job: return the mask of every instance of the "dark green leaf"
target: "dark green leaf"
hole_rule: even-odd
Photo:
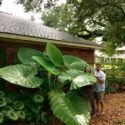
[[[54,45],[50,43],[47,43],[46,50],[47,54],[49,58],[52,62],[54,64],[58,67],[58,66],[61,67],[59,66],[64,66],[63,57],[63,56],[60,50]]]
[[[24,103],[21,101],[15,101],[14,103],[13,101],[14,109],[18,110],[22,110],[24,107]]]
[[[37,65],[36,60],[35,62],[32,58],[32,56],[43,56],[42,52],[39,51],[39,50],[28,48],[20,48],[18,52],[18,57],[20,61],[24,64],[26,64]]]
[[[0,99],[5,96],[5,93],[2,91],[0,91]]]
[[[31,57],[35,60],[41,65],[48,71],[53,74],[56,75],[60,74],[60,71],[57,69],[56,69],[54,64],[53,64],[47,59],[43,57],[35,56]]]

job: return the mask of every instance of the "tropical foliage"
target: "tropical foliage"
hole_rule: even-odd
[[[34,49],[27,48],[23,48],[19,49],[18,53],[18,57],[20,61],[20,64],[13,65],[7,66],[3,68],[0,69],[0,77],[8,81],[13,84],[28,88],[32,88],[32,89],[36,88],[39,93],[35,95],[34,94],[32,98],[36,103],[40,103],[40,104],[44,102],[44,100],[48,99],[50,106],[52,111],[54,115],[67,125],[88,125],[89,123],[90,117],[89,108],[86,100],[80,97],[75,90],[81,87],[93,84],[96,80],[93,75],[89,74],[89,75],[85,74],[83,69],[84,69],[86,65],[90,65],[83,60],[77,57],[69,55],[63,55],[61,51],[54,45],[50,43],[48,43],[46,47],[46,51],[44,52],[39,51]],[[22,111],[25,106],[26,105],[21,102],[17,101],[13,104]],[[2,97],[1,99],[1,108],[2,106],[1,111],[5,105],[8,105]],[[68,92],[63,91],[65,86],[67,83],[70,84],[70,89],[69,87]],[[1,124],[4,120],[7,114],[3,112],[1,112],[1,118],[2,116]],[[37,116],[38,115],[42,114],[39,112],[37,112]],[[42,112],[42,108],[40,107],[39,107],[41,110],[38,110]],[[13,120],[17,120],[19,118],[15,117],[17,118]],[[47,103],[46,106],[48,106]]]

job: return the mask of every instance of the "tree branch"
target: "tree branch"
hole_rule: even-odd
[[[103,23],[99,22],[95,20],[91,20],[94,21],[92,22],[99,25],[103,27],[107,26]]]
[[[104,7],[110,5],[108,6],[114,7],[120,10],[123,16],[125,17],[125,13],[122,7],[118,6],[117,3],[114,4],[107,1],[107,2],[103,4],[101,3],[99,3],[95,0],[91,0],[95,6],[100,7]]]
[[[103,32],[104,31],[100,30],[101,31],[97,30],[94,31],[84,30],[85,31],[89,34],[84,34],[80,35],[82,34],[77,34],[77,36],[85,39],[89,39],[93,37],[94,36],[98,37],[103,36]]]
[[[113,6],[119,9],[124,17],[125,19],[125,13],[122,7],[118,6],[119,5],[109,3],[110,6]]]

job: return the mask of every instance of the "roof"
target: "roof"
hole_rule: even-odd
[[[59,31],[55,29],[45,26],[40,23],[33,22],[33,21],[16,16],[11,14],[0,11],[0,37],[9,38],[13,38],[24,40],[22,39],[32,41],[32,43],[36,41],[38,42],[42,42],[47,40],[56,41],[57,44],[73,45],[79,46],[78,45],[82,47],[83,46],[91,48],[100,48],[101,46],[93,42],[91,42],[82,38],[79,38],[67,33]]]

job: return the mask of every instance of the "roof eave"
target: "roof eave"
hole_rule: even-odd
[[[102,46],[90,45],[78,43],[68,42],[56,40],[48,39],[44,38],[40,38],[28,36],[24,36],[15,34],[4,33],[0,33],[0,38],[9,39],[13,39],[18,40],[13,42],[29,43],[36,44],[40,44],[38,45],[44,44],[48,42],[59,45],[66,46],[74,47],[81,48],[85,48],[98,49],[102,49]],[[19,40],[21,41],[18,41]]]

